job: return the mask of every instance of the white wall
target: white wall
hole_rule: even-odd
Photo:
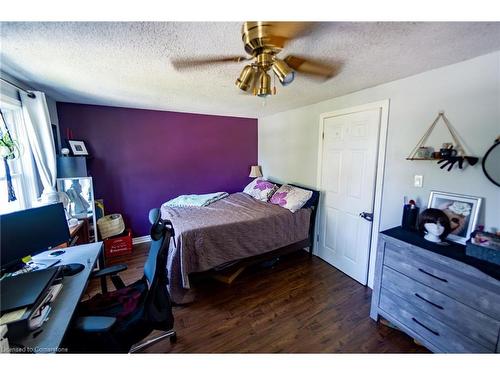
[[[439,111],[444,110],[446,115],[461,137],[470,154],[481,157],[500,133],[500,51],[493,53],[343,96],[259,119],[258,123],[259,159],[264,175],[281,182],[299,183],[311,187],[316,187],[318,147],[319,115],[323,113],[386,99],[390,99],[389,119],[381,218],[381,230],[400,225],[403,195],[417,199],[422,207],[426,205],[430,190],[437,190],[479,196],[485,198],[480,222],[485,224],[487,229],[494,227],[500,229],[500,189],[489,181],[483,174],[480,163],[462,170],[455,168],[450,172],[444,172],[432,161],[409,161],[405,159],[432,122]],[[441,122],[427,145],[436,147],[448,139]],[[424,176],[424,188],[413,188],[413,177],[416,173]],[[369,286],[373,284],[374,253],[370,259]]]

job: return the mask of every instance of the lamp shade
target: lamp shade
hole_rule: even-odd
[[[256,165],[257,166],[251,166],[251,168],[250,172],[249,177],[255,178],[256,177],[262,177],[262,175],[261,171],[260,166]]]
[[[264,71],[262,71],[259,80],[260,84],[257,91],[257,96],[261,97],[265,97],[272,94],[271,85],[271,76]]]
[[[245,66],[245,67],[241,73],[239,78],[237,79],[235,84],[243,91],[247,91],[252,87],[254,79],[255,79],[256,73],[254,69],[251,65],[250,65]]]
[[[274,63],[272,68],[275,74],[277,75],[280,82],[283,86],[290,84],[294,79],[295,72],[282,60],[276,59]]]

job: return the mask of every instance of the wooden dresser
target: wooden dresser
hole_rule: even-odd
[[[500,267],[465,255],[465,246],[451,243],[447,246],[434,244],[424,240],[419,234],[406,231],[398,227],[380,233],[377,253],[375,278],[370,315],[375,321],[381,316],[434,352],[467,353],[500,353]]]

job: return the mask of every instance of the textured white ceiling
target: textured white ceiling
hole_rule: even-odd
[[[14,23],[1,23],[0,69],[46,93],[59,101],[214,114],[259,117],[320,101],[464,60],[500,49],[500,23],[419,23],[415,22],[381,23],[356,22],[352,23],[318,23],[309,35],[291,42],[281,54],[306,55],[329,62],[343,64],[340,74],[325,83],[299,76],[285,89],[278,84],[278,94],[265,100],[241,92],[233,83],[245,63],[234,63],[202,67],[178,72],[172,66],[171,59],[176,58],[239,55],[243,53],[240,31],[241,23],[225,22],[166,22],[128,23],[124,22],[98,23],[87,22],[39,23],[18,22]]]

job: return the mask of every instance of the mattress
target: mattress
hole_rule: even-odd
[[[288,210],[277,205],[259,201],[244,193],[236,193],[205,207],[169,207],[164,204],[161,208],[161,218],[171,220],[175,232],[174,239],[170,244],[167,266],[168,270],[169,290],[173,301],[177,303],[185,303],[193,299],[193,294],[189,293],[190,285],[188,277],[190,273],[206,271],[227,263],[272,251],[308,238],[310,221],[311,208],[301,209],[293,213]]]

